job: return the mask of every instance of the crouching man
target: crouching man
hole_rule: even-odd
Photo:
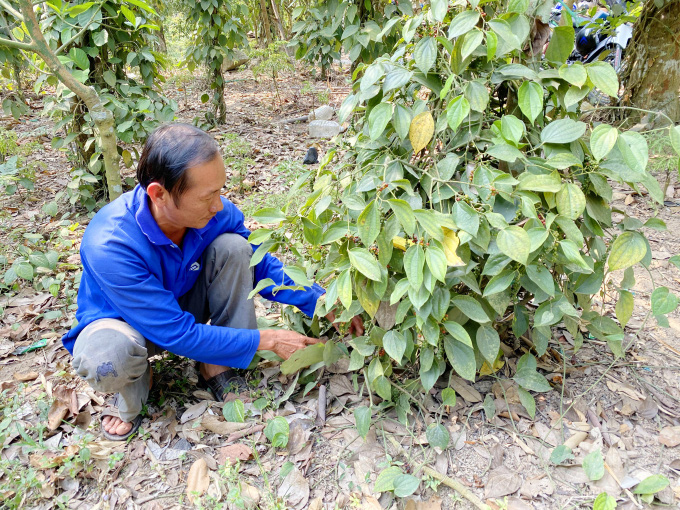
[[[250,233],[243,223],[244,217],[237,207],[220,194],[226,179],[224,164],[217,145],[212,137],[195,127],[184,124],[168,124],[159,128],[149,136],[138,164],[136,188],[101,209],[86,228],[80,250],[83,270],[78,297],[77,325],[63,337],[63,344],[73,356],[73,368],[97,391],[116,394],[109,409],[102,414],[102,433],[110,440],[124,440],[138,430],[141,420],[140,412],[148,397],[151,379],[148,357],[164,350],[199,361],[199,378],[221,401],[231,388],[242,383],[231,368],[247,368],[257,350],[270,350],[285,360],[297,350],[319,341],[287,330],[257,330],[254,303],[247,297],[259,280],[269,278],[284,285],[295,285],[284,273],[282,263],[269,253],[255,267],[249,267],[253,250],[247,239]],[[282,290],[273,295],[270,287],[260,292],[265,298],[296,306],[308,316],[313,315],[317,300],[325,291],[315,283],[303,291]],[[355,316],[350,329],[360,335],[363,331],[362,320]]]

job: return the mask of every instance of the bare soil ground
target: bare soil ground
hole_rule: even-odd
[[[364,392],[360,381],[341,362],[327,370],[320,382],[327,391],[325,424],[319,420],[319,386],[304,395],[295,378],[282,375],[275,363],[263,363],[250,375],[258,405],[246,401],[246,425],[227,423],[222,417],[222,405],[194,386],[198,377],[192,362],[168,356],[151,359],[157,376],[140,433],[122,445],[101,439],[98,420],[107,396],[95,393],[75,375],[59,339],[72,322],[76,305],[67,292],[79,267],[78,244],[90,215],[62,203],[55,219],[43,213],[41,208],[69,183],[67,152],[50,148],[51,122],[41,116],[41,100],[31,99],[32,114],[19,121],[0,117],[0,125],[19,134],[19,143],[38,142],[29,157],[46,164],[36,175],[36,190],[2,198],[0,225],[2,252],[11,262],[19,245],[56,248],[61,254],[59,271],[66,272],[68,283],[57,298],[26,285],[13,297],[0,296],[0,389],[4,390],[0,402],[0,506],[35,508],[185,508],[195,504],[205,508],[348,508],[469,509],[473,504],[419,469],[425,464],[456,480],[493,509],[545,509],[592,508],[594,498],[603,491],[618,499],[618,508],[630,509],[646,507],[630,490],[649,475],[662,474],[672,484],[657,495],[655,503],[677,509],[680,493],[680,313],[670,315],[670,329],[659,328],[653,318],[645,321],[653,282],[680,294],[680,271],[667,260],[680,252],[680,186],[673,176],[668,205],[657,209],[647,197],[617,188],[614,207],[642,221],[655,216],[667,222],[667,231],[647,231],[654,254],[650,271],[636,270],[635,313],[626,330],[626,357],[616,361],[606,346],[591,339],[575,354],[571,337],[559,330],[538,366],[554,386],[554,391],[538,396],[535,420],[520,406],[516,388],[509,381],[486,376],[471,384],[456,378],[442,381],[424,398],[422,412],[414,414],[408,428],[398,423],[393,413],[376,406],[372,428],[364,441],[356,432],[353,409],[376,398]],[[282,124],[278,121],[304,114],[312,107],[312,94],[301,94],[302,82],[311,78],[298,73],[280,81],[283,104],[278,104],[267,82],[255,83],[249,70],[231,75],[236,81],[228,85],[228,123],[212,132],[228,152],[234,133],[249,144],[246,174],[230,169],[231,182],[224,194],[248,211],[286,198],[287,187],[298,173],[309,141],[305,124]],[[391,464],[424,478],[414,495],[404,499],[375,489],[377,475]],[[167,92],[180,102],[179,118],[189,121],[204,112],[201,80],[175,91],[170,79]],[[260,426],[276,416],[284,416],[291,426],[287,447],[272,448]],[[349,90],[342,73],[329,83],[311,82],[320,93],[329,92],[329,103],[337,108]],[[426,425],[440,418],[452,437],[446,451],[427,445]],[[604,475],[591,483],[582,466],[584,457],[599,448],[605,458]],[[450,382],[459,397],[454,407],[441,407],[441,390]],[[550,453],[567,441],[575,457],[552,463]],[[258,316],[276,320],[280,311],[270,303],[257,301]],[[47,346],[19,356],[13,352],[46,338]],[[600,298],[599,305],[614,314],[610,290]],[[501,375],[511,375],[517,357],[511,353]],[[527,347],[519,342],[507,349],[519,354]],[[397,452],[389,437],[401,444],[405,452]],[[204,494],[194,499],[192,489]]]

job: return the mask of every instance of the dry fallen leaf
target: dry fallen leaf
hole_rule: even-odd
[[[659,411],[657,403],[655,401],[651,396],[647,396],[642,403],[637,412],[641,417],[648,419],[653,419],[657,415]]]
[[[260,501],[261,497],[260,493],[257,488],[248,484],[244,482],[240,482],[241,493],[241,497],[243,501],[245,508],[250,509],[259,508],[258,504]]]
[[[410,499],[406,502],[405,510],[441,510],[442,501],[438,496],[433,496],[427,501],[417,501]]]
[[[373,497],[369,496],[365,496],[363,499],[361,509],[364,510],[382,510],[382,507],[378,501],[378,500]]]
[[[55,492],[55,488],[54,485],[50,484],[43,484],[40,489],[41,496],[46,499],[50,499],[54,496]]]
[[[69,445],[63,450],[58,452],[52,451],[46,451],[31,453],[29,456],[29,465],[38,469],[46,469],[55,467],[60,465],[78,453],[80,449],[80,447],[76,445]]]
[[[483,399],[481,395],[478,391],[468,384],[460,377],[453,377],[451,380],[451,387],[455,390],[457,394],[461,397],[468,403],[472,403],[481,402]]]
[[[69,411],[68,405],[59,400],[55,400],[50,408],[48,412],[48,429],[51,431],[56,430],[60,426],[62,421],[67,415]]]
[[[386,301],[382,301],[379,306],[375,316],[375,320],[376,320],[379,326],[386,330],[390,330],[395,324],[398,305],[397,303],[391,306]]]
[[[7,390],[14,390],[16,387],[16,383],[12,381],[4,381],[0,383],[0,392]]]
[[[507,499],[507,507],[504,507],[508,510],[534,510],[534,506],[524,501],[517,497],[511,497]]]
[[[674,459],[669,465],[670,468],[674,470],[680,474],[680,459]]]
[[[572,450],[573,450],[581,444],[588,436],[588,432],[577,431],[579,432],[574,432],[574,434],[567,439],[563,444]]]
[[[501,466],[490,471],[485,489],[485,498],[497,498],[512,494],[518,491],[522,484],[522,480],[521,476],[504,466]]]
[[[511,380],[499,380],[493,384],[492,391],[496,399],[506,400],[510,404],[521,404],[519,397],[518,388],[518,384]]]
[[[290,426],[289,439],[286,448],[290,455],[295,455],[301,452],[306,445],[307,445],[308,439],[311,433],[310,430],[305,430],[300,420],[294,420]]]
[[[302,474],[297,467],[294,467],[289,474],[285,477],[278,490],[278,496],[288,502],[289,506],[299,509],[304,508],[308,501],[310,490],[308,481]]]
[[[329,383],[329,393],[331,396],[338,397],[349,394],[354,396],[356,393],[351,382],[347,376],[343,375],[335,375],[330,378]]]
[[[313,500],[310,503],[307,509],[308,510],[321,510],[323,509],[323,505],[322,498],[318,497]]]
[[[188,474],[186,492],[189,501],[193,504],[195,498],[200,496],[209,488],[210,478],[208,472],[208,467],[204,459],[197,459],[191,467]]]
[[[661,444],[666,446],[670,448],[680,445],[680,426],[675,426],[671,427],[669,426],[661,430],[658,440]]]
[[[203,401],[189,407],[182,415],[180,419],[180,423],[183,424],[187,422],[195,419],[199,417],[206,411],[208,403],[207,401]]]
[[[620,455],[617,448],[609,448],[604,460],[607,468],[602,478],[592,483],[597,492],[605,492],[614,498],[618,498],[621,491],[620,481],[625,478],[627,473]]]
[[[540,496],[550,496],[555,490],[553,482],[548,477],[540,479],[530,479],[525,481],[522,486],[520,491],[520,495],[530,499],[534,499]]]
[[[78,401],[78,396],[76,392],[73,388],[70,388],[63,384],[58,384],[53,390],[53,397],[58,401],[67,406],[70,412],[74,415],[78,414],[80,408]]]
[[[19,382],[26,382],[31,381],[36,379],[40,376],[37,372],[31,371],[32,372],[18,373],[13,374],[14,379]]]
[[[227,422],[215,415],[208,414],[204,414],[201,419],[201,427],[206,430],[222,435],[228,435],[235,432],[252,427],[252,423],[247,423]]]
[[[219,464],[234,463],[237,461],[246,461],[253,458],[253,452],[251,448],[241,443],[230,445],[219,448],[217,459]]]
[[[554,477],[556,480],[571,484],[583,484],[590,483],[590,480],[581,466],[557,466],[554,470]]]
[[[621,383],[610,380],[607,380],[606,383],[607,387],[612,391],[614,391],[623,394],[636,401],[642,400],[644,399],[644,395],[634,389],[633,387],[626,383]]]

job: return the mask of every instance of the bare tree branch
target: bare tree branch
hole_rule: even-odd
[[[36,46],[31,43],[25,43],[9,39],[1,38],[0,36],[0,46],[3,46],[16,49],[34,52],[36,50]]]
[[[16,10],[5,0],[0,0],[0,6],[4,7],[10,14],[20,21],[24,21],[24,17],[23,16],[20,12]]]

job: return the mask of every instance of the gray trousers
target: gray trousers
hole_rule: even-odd
[[[148,398],[150,370],[148,358],[162,351],[124,321],[115,319],[99,319],[85,327],[75,342],[72,363],[76,373],[87,381],[96,391],[119,394],[118,405],[120,419],[130,422],[140,413]],[[206,323],[210,320],[211,325],[244,329],[256,329],[257,325],[253,300],[248,300],[248,294],[253,290],[254,274],[249,262],[253,252],[250,244],[239,234],[223,234],[216,238],[203,253],[201,271],[195,285],[178,300],[180,307],[194,316],[197,322]]]

